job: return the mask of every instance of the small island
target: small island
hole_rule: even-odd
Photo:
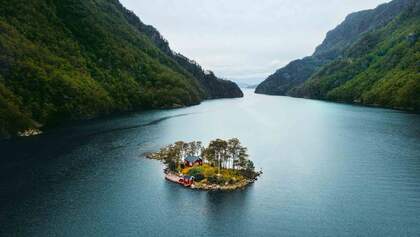
[[[146,157],[162,161],[165,165],[164,173],[167,180],[177,183],[189,188],[202,190],[217,191],[217,190],[224,191],[243,189],[248,185],[256,181],[258,177],[262,172],[256,172],[254,163],[248,159],[247,148],[241,145],[240,141],[236,137],[228,140],[218,139],[211,141],[207,147],[204,147],[200,141],[187,142],[179,141],[163,148],[158,152],[146,154]]]

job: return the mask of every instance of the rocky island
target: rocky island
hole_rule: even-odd
[[[207,147],[203,147],[202,142],[198,141],[188,142],[179,141],[163,148],[158,152],[146,154],[147,158],[159,160],[165,164],[166,168],[164,169],[165,177],[168,180],[182,185],[189,188],[202,190],[215,191],[227,191],[241,189],[256,181],[262,172],[255,171],[254,163],[248,159],[247,148],[241,145],[240,141],[236,137],[228,140],[218,139],[211,141]]]

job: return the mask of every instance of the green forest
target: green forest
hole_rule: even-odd
[[[420,111],[420,13],[418,9],[412,8],[382,28],[365,34],[356,42],[346,50],[344,56],[332,62],[323,68],[302,85],[290,91],[289,95],[354,103],[358,103],[402,109]]]
[[[241,97],[242,93],[235,83],[219,79],[211,73],[205,73],[199,65],[183,56],[172,52],[167,42],[156,29],[141,22],[134,14],[123,7],[118,0],[18,0],[9,1],[0,0],[0,137],[14,136],[17,132],[28,128],[42,126],[51,126],[71,120],[88,119],[111,113],[156,108],[170,108],[197,104],[206,99],[225,97]]]
[[[360,11],[348,15],[344,21],[335,28],[328,32],[322,44],[317,47],[313,55],[293,61],[270,76],[256,88],[256,93],[276,95],[283,95],[377,106],[420,112],[420,2],[413,0],[394,0],[380,5],[374,9]]]

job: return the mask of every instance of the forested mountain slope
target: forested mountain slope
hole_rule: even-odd
[[[296,96],[366,104],[383,106],[393,108],[420,111],[420,2],[415,5],[386,26],[378,30],[367,33],[353,45],[347,49],[342,57],[330,63],[302,85],[290,91],[290,95]]]
[[[228,97],[239,97],[243,95],[238,86],[232,82],[219,79],[211,73],[206,73],[200,66],[181,55],[173,52],[158,31],[152,27],[144,24],[131,12],[126,9],[116,0],[0,0],[0,137],[13,135],[17,132],[34,126],[55,124],[65,121],[91,118],[115,112],[154,108],[167,108],[197,104],[206,99]]]
[[[318,47],[312,56],[292,62],[284,68],[280,69],[257,87],[256,93],[279,95],[288,95],[312,98],[336,100],[408,109],[415,109],[416,98],[414,91],[408,92],[397,91],[397,86],[406,88],[411,87],[416,88],[419,82],[415,67],[418,61],[418,24],[415,20],[419,18],[418,8],[419,0],[394,0],[389,3],[381,5],[374,9],[350,14],[344,22],[328,33],[323,43]],[[329,91],[356,77],[357,72],[347,73],[356,68],[353,63],[356,58],[364,57],[372,60],[375,49],[378,57],[393,58],[394,62],[386,65],[382,59],[376,58],[376,65],[383,65],[375,71],[379,72],[374,75],[370,72],[363,77],[359,77],[358,90],[366,92],[362,97],[359,93],[348,94],[344,95],[343,89],[337,89],[334,93]],[[392,71],[398,57],[394,54],[406,54],[402,63],[408,64],[412,67],[401,67],[398,74],[386,73]],[[359,61],[358,73],[367,73],[368,65],[366,59],[363,63]],[[372,91],[368,96],[367,91],[371,89],[372,81],[378,81],[375,87],[377,92],[381,86],[381,95]],[[391,97],[400,94],[397,102],[384,101],[384,97]],[[379,81],[378,78],[386,75],[388,79]],[[346,64],[353,64],[351,70]],[[396,48],[398,42],[404,44]],[[373,65],[373,61],[369,61],[369,65]],[[325,82],[329,76],[329,84]],[[397,60],[403,60],[401,56]],[[396,78],[400,79],[397,84]],[[351,87],[347,84],[346,88]]]

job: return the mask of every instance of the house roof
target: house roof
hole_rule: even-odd
[[[183,178],[187,180],[189,180],[193,179],[193,176],[188,176],[184,175]]]
[[[196,162],[200,160],[201,160],[201,158],[197,156],[187,156],[184,160],[189,162],[192,163]]]

